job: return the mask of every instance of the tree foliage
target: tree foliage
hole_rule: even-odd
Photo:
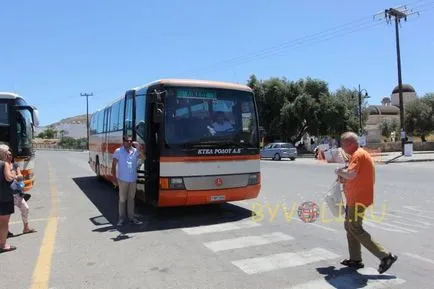
[[[255,75],[251,75],[247,83],[254,91],[258,108],[260,123],[264,128],[270,141],[279,139],[285,141],[297,142],[307,133],[318,136],[323,135],[337,136],[348,130],[358,131],[358,100],[356,91],[342,87],[336,91],[331,93],[326,82],[322,80],[308,78],[295,81],[289,81],[285,78],[278,78],[274,77],[267,80],[258,80]],[[364,124],[368,116],[365,103],[362,109]]]
[[[407,132],[417,136],[421,137],[422,141],[425,141],[427,136],[434,131],[434,93],[428,93],[423,97],[412,101],[407,104],[405,108],[405,127]]]
[[[391,120],[387,119],[382,119],[379,125],[380,130],[383,137],[389,138],[394,131],[397,135],[399,135],[399,125],[397,120],[395,119]]]
[[[48,128],[42,132],[38,134],[38,137],[44,139],[51,139],[55,138],[56,134],[57,134],[57,130],[52,128]]]

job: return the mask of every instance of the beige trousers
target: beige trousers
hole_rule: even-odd
[[[118,180],[119,188],[119,219],[125,220],[127,216],[129,220],[134,218],[135,205],[136,183],[137,182],[124,182],[120,180]]]
[[[388,254],[382,246],[373,240],[369,233],[365,231],[362,225],[363,219],[365,212],[366,208],[361,205],[349,206],[346,209],[345,221],[344,225],[347,232],[347,236],[350,258],[352,260],[362,260],[361,253],[361,244],[369,251],[374,255],[381,260],[383,258],[388,256]]]

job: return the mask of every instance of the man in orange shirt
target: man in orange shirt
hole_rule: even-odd
[[[335,172],[343,184],[346,199],[345,228],[347,232],[347,236],[350,258],[342,261],[341,264],[347,266],[355,268],[364,268],[361,256],[361,244],[374,255],[381,260],[378,270],[380,274],[386,272],[397,259],[397,256],[387,251],[379,244],[372,239],[369,233],[364,230],[362,223],[366,208],[373,205],[375,177],[375,169],[373,160],[369,153],[358,145],[358,136],[352,132],[346,132],[341,137],[341,144],[344,151],[351,157],[347,168],[339,168]]]

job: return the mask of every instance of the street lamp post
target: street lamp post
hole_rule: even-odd
[[[361,136],[363,132],[362,121],[362,99],[369,98],[368,93],[366,89],[361,89],[360,85],[359,83],[358,90],[358,98],[359,116],[359,135]],[[362,97],[362,92],[366,92],[365,93]]]

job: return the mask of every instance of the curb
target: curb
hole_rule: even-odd
[[[384,162],[385,164],[398,163],[402,163],[419,162],[430,162],[434,161],[434,159],[419,159],[417,160],[410,160],[396,161]]]

